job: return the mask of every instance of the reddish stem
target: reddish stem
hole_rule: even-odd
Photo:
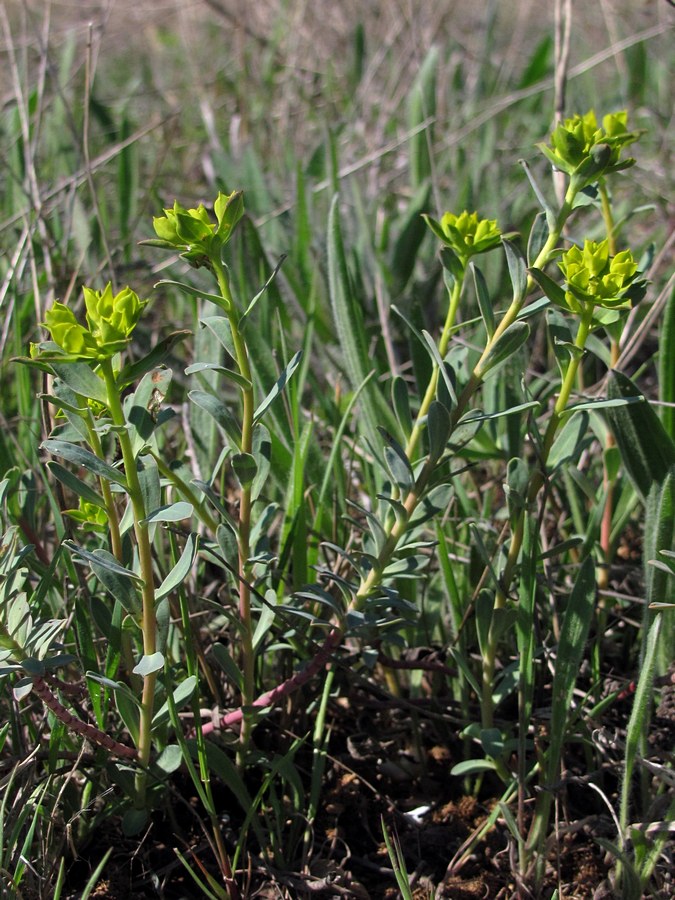
[[[342,641],[343,635],[342,630],[334,627],[329,633],[323,645],[305,668],[274,688],[258,697],[251,705],[256,708],[262,708],[274,705],[279,699],[292,693],[307,682],[324,666],[329,662],[334,651]],[[220,719],[219,727],[223,728],[232,726],[241,722],[245,714],[242,707],[227,714]],[[206,735],[211,733],[217,726],[212,722],[202,724],[202,733]]]
[[[136,750],[117,741],[104,732],[92,725],[86,723],[71,714],[59,701],[50,689],[44,678],[38,676],[33,678],[33,689],[44,704],[69,730],[84,737],[94,744],[108,750],[111,754],[129,759],[137,759]]]

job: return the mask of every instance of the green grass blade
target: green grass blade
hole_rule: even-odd
[[[354,390],[358,389],[366,380],[374,367],[369,352],[363,312],[353,292],[344,249],[337,196],[331,202],[328,226],[328,254],[329,286],[334,319],[348,377]],[[367,434],[373,447],[379,446],[377,427],[382,425],[395,434],[398,430],[395,418],[371,380],[364,388],[362,396],[362,407]]]
[[[675,443],[669,436],[652,406],[645,398],[644,401],[605,410],[605,415],[614,434],[626,469],[641,497],[645,501],[654,482],[662,482],[675,462]],[[644,397],[630,379],[619,371],[611,371],[608,383],[608,399],[620,399]]]
[[[659,391],[661,403],[668,404],[660,407],[661,419],[664,429],[674,443],[675,441],[675,354],[672,350],[675,346],[675,290],[673,290],[667,302],[659,336],[660,345],[659,360]]]
[[[621,788],[619,812],[619,821],[621,832],[619,837],[623,848],[627,831],[633,774],[640,747],[645,738],[645,730],[651,711],[653,700],[653,684],[662,619],[659,614],[652,624],[645,643],[645,650],[626,735],[623,779]],[[618,858],[616,878],[618,886],[627,877],[622,861]]]
[[[81,896],[83,900],[87,900],[91,896],[92,892],[96,887],[101,874],[113,851],[114,847],[109,847],[108,849],[88,880]]]
[[[528,844],[530,849],[542,858],[541,850],[547,831],[553,797],[552,786],[558,778],[561,758],[574,687],[579,673],[595,604],[596,587],[594,563],[592,557],[587,557],[580,569],[566,609],[559,642],[552,692],[552,709],[550,729],[550,742],[545,767],[545,786],[539,796]]]

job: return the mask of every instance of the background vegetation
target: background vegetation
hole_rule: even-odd
[[[191,330],[195,337],[171,343],[164,361],[174,371],[170,391],[156,402],[176,415],[159,437],[159,456],[190,478],[214,479],[228,509],[236,508],[238,485],[216,467],[226,432],[187,392],[198,389],[239,402],[211,371],[185,376],[186,366],[223,357],[218,337],[198,323],[216,309],[160,279],[182,279],[201,291],[214,289],[179,260],[138,245],[154,235],[151,218],[174,203],[211,206],[218,192],[244,191],[247,215],[228,248],[232,288],[245,306],[285,257],[247,333],[257,396],[264,397],[298,348],[306,349],[301,369],[271,410],[272,464],[256,538],[264,587],[255,660],[256,696],[313,664],[312,677],[256,725],[248,758],[227,728],[209,750],[180,746],[141,817],[123,764],[68,730],[35,692],[17,696],[15,673],[2,678],[2,879],[6,896],[253,896],[303,896],[311,889],[326,896],[482,896],[482,891],[584,897],[606,887],[624,897],[672,896],[672,727],[668,674],[672,646],[663,635],[650,646],[646,599],[672,601],[672,578],[647,564],[672,544],[672,510],[648,508],[652,482],[665,483],[662,469],[641,481],[639,454],[620,467],[603,419],[595,411],[552,489],[537,537],[543,556],[526,578],[537,598],[531,665],[534,717],[523,724],[514,685],[524,677],[522,632],[504,631],[498,664],[497,743],[478,724],[485,641],[475,606],[490,567],[501,559],[511,457],[532,458],[532,420],[510,416],[490,421],[460,458],[467,470],[453,480],[454,500],[424,536],[425,577],[395,581],[400,597],[416,610],[375,636],[357,627],[315,663],[333,613],[301,593],[320,567],[347,577],[333,546],[349,550],[360,539],[363,511],[383,489],[368,408],[394,431],[390,384],[398,377],[417,408],[434,365],[404,321],[438,336],[448,302],[437,242],[420,215],[475,209],[526,242],[540,207],[518,161],[524,158],[551,201],[557,194],[548,163],[533,147],[548,137],[562,94],[556,83],[555,10],[538,3],[280,2],[116,3],[8,3],[1,9],[0,334],[0,475],[3,479],[3,627],[15,633],[17,572],[34,621],[59,622],[58,642],[78,660],[58,676],[74,682],[87,670],[139,687],[108,645],[117,627],[121,653],[136,653],[138,634],[122,630],[103,580],[62,547],[65,539],[92,553],[106,538],[62,513],[75,504],[74,485],[55,478],[42,445],[56,410],[37,395],[50,390],[48,377],[13,361],[46,335],[39,325],[56,299],[81,310],[81,286],[129,285],[150,303],[134,335],[131,361],[140,359],[172,331]],[[653,402],[667,439],[675,437],[672,274],[672,7],[667,3],[603,2],[574,7],[563,113],[629,109],[631,128],[643,129],[634,167],[614,178],[610,190],[618,243],[645,260],[651,285],[612,352],[597,338],[578,387],[597,399],[610,361],[628,375]],[[166,749],[208,709],[215,720],[238,705],[239,634],[228,604],[239,591],[222,541],[201,521],[166,524],[155,542],[157,581],[177,564],[191,530],[205,541],[172,606],[158,750]],[[526,403],[520,376],[543,405],[552,405],[560,380],[543,316],[530,341],[483,389],[480,406],[489,414]],[[127,744],[131,712],[106,684],[89,679],[81,697],[60,696],[73,712]],[[341,283],[355,300],[366,353],[375,370],[378,401],[357,384],[337,300]],[[565,777],[544,835],[533,833],[533,772],[518,771],[512,785],[502,769],[539,753],[540,773]],[[568,601],[585,556],[597,562],[598,606],[585,636],[564,630]],[[559,647],[568,637],[583,652],[571,674],[558,756],[551,764],[551,692]],[[479,308],[472,285],[466,289],[454,346],[459,362],[480,347]],[[495,252],[479,262],[497,311],[506,310],[512,289],[506,257]],[[607,222],[592,209],[566,237],[603,239]],[[272,600],[305,612],[309,625],[265,614]],[[185,717],[168,702],[173,689],[195,676],[200,690],[175,698]],[[637,443],[657,428],[649,418],[637,422]],[[659,467],[673,464],[665,441]]]

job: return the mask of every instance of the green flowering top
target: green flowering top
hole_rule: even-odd
[[[466,210],[458,216],[448,212],[444,213],[439,222],[426,215],[424,217],[428,225],[438,238],[455,252],[464,265],[470,257],[487,251],[500,244],[501,232],[497,225],[496,220],[479,219],[476,212],[470,213]]]
[[[603,175],[630,167],[636,162],[633,158],[620,159],[622,148],[636,141],[643,131],[627,131],[627,111],[621,111],[605,115],[599,127],[594,110],[590,111],[583,116],[575,115],[557,126],[551,134],[551,146],[541,143],[537,145],[554,167],[566,173],[575,181],[578,190],[596,181]]]
[[[585,304],[591,303],[596,307],[611,309],[630,308],[634,300],[639,299],[644,294],[645,282],[636,280],[638,267],[630,250],[622,251],[609,258],[608,240],[597,242],[586,240],[583,247],[574,246],[562,256],[559,266],[566,281],[565,305],[575,313],[582,313]]]
[[[87,327],[79,323],[71,309],[58,301],[46,312],[44,325],[49,331],[53,340],[70,359],[106,359],[125,348],[147,301],[142,301],[128,286],[114,296],[110,282],[103,291],[97,291],[84,287]]]
[[[141,243],[179,252],[193,267],[208,266],[214,257],[219,259],[222,248],[229,240],[236,225],[244,214],[243,194],[240,190],[227,195],[219,193],[214,204],[214,210],[217,222],[213,223],[203,203],[195,209],[186,209],[175,201],[173,207],[164,210],[164,216],[153,218],[153,225],[159,240],[148,240]]]

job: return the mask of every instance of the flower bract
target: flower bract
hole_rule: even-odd
[[[143,243],[179,252],[193,267],[208,266],[214,257],[219,258],[223,246],[228,242],[237,223],[244,214],[243,195],[242,191],[235,191],[228,195],[219,193],[214,204],[216,223],[212,221],[204,205],[189,209],[182,206],[176,201],[172,208],[164,209],[164,216],[153,218],[153,224],[158,240],[145,241]]]
[[[501,232],[495,220],[479,219],[476,212],[463,211],[459,216],[449,212],[444,213],[439,222],[428,216],[423,216],[431,229],[442,242],[453,250],[464,264],[472,256],[488,251],[500,243]]]
[[[630,250],[622,251],[610,258],[607,240],[596,242],[587,240],[582,247],[574,246],[562,256],[559,266],[566,281],[565,303],[573,312],[580,313],[585,304],[611,309],[631,308],[632,302],[644,293],[644,282],[636,280],[638,266]]]
[[[97,291],[87,287],[83,288],[86,312],[87,328],[78,322],[71,308],[58,301],[46,312],[44,325],[49,331],[53,341],[71,358],[82,359],[106,359],[125,348],[147,302],[142,300],[127,286],[114,296],[110,282],[103,291]]]
[[[557,125],[551,135],[550,145],[542,143],[537,145],[555,168],[568,174],[575,182],[578,190],[596,181],[603,175],[630,167],[636,162],[633,158],[620,159],[623,148],[639,139],[642,131],[629,131],[627,127],[627,111],[620,111],[606,115],[599,126],[594,110],[582,116],[576,115]]]

